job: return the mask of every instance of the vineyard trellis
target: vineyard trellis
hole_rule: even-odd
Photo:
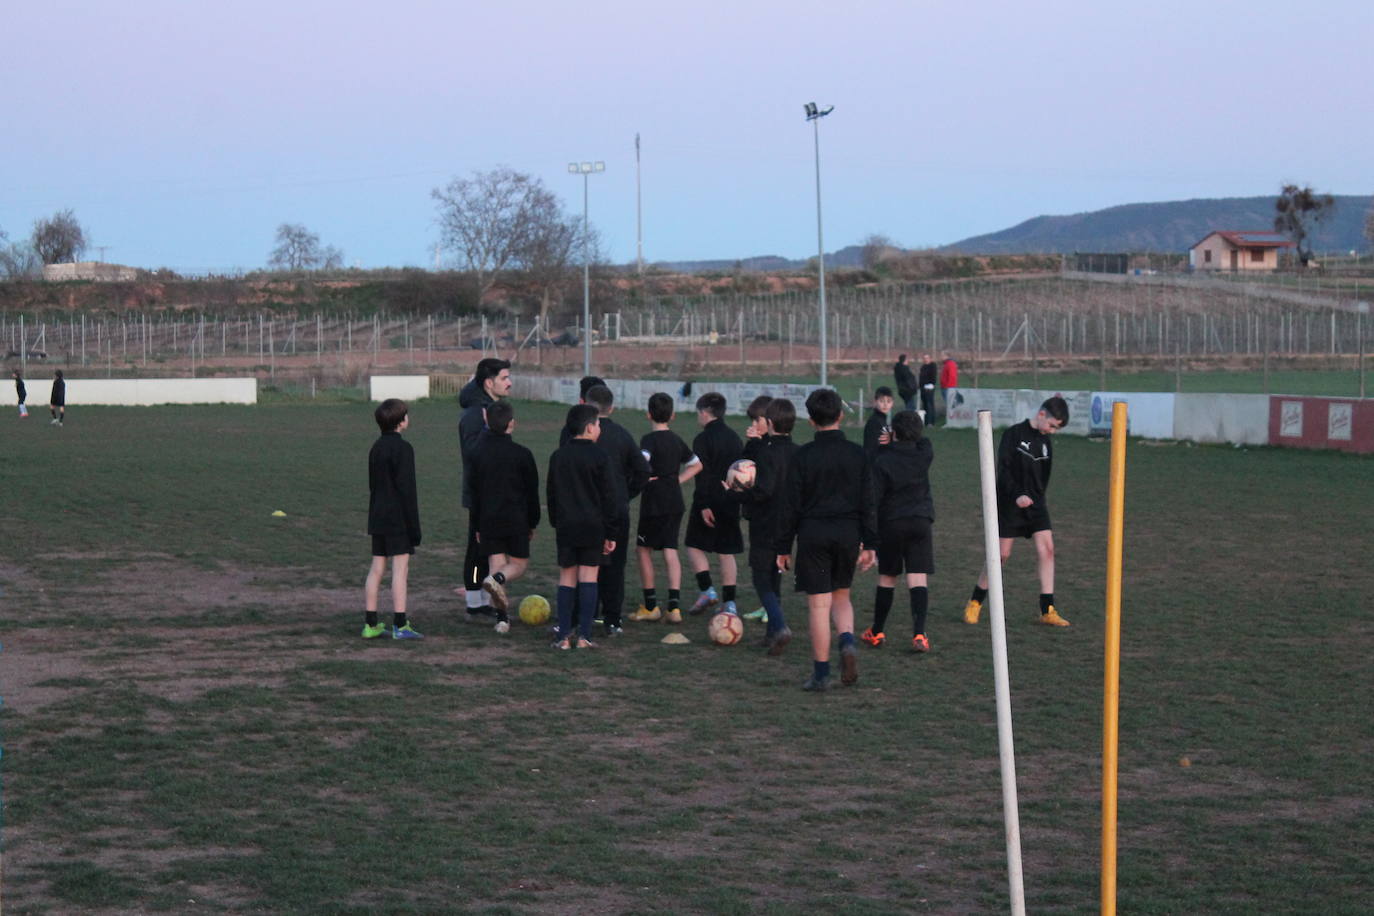
[[[1174,282],[1099,283],[1050,276],[1037,278],[837,288],[829,293],[829,339],[835,360],[870,360],[912,350],[953,350],[976,362],[1015,358],[1037,364],[1039,360],[1137,357],[1179,361],[1229,357],[1342,356],[1364,353],[1367,323],[1351,299],[1331,297],[1325,304],[1301,304],[1255,295],[1249,285],[1206,284],[1194,288]],[[492,315],[334,314],[217,316],[207,311],[187,314],[0,314],[0,336],[13,360],[39,358],[73,367],[142,372],[161,362],[189,360],[191,371],[231,359],[248,359],[274,376],[278,358],[308,356],[321,364],[337,354],[404,353],[409,365],[433,366],[471,360],[473,350],[508,355],[544,342],[565,327],[541,328],[535,319]],[[809,346],[819,338],[814,289],[771,293],[602,298],[594,314],[598,339],[623,345],[696,347],[707,362],[776,363],[781,369],[797,364],[795,348]],[[569,342],[581,336],[576,314],[568,312]]]

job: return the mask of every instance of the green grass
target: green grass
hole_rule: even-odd
[[[859,686],[815,697],[797,689],[808,670],[804,633],[780,660],[752,648],[712,649],[694,620],[687,648],[660,645],[666,626],[639,624],[599,652],[551,653],[543,633],[520,625],[507,638],[463,622],[452,588],[463,551],[455,409],[450,401],[422,401],[413,410],[425,540],[413,563],[411,611],[423,643],[359,640],[361,585],[367,562],[365,453],[375,433],[366,403],[302,404],[285,400],[251,408],[73,409],[65,429],[12,422],[5,475],[9,535],[0,545],[5,816],[6,906],[13,913],[212,910],[294,912],[988,912],[1007,908],[989,630],[958,621],[981,556],[974,434],[936,429],[937,573],[932,579],[931,655],[909,656],[900,601],[883,651],[863,651]],[[1121,716],[1120,911],[1135,913],[1362,913],[1374,888],[1372,621],[1371,459],[1334,453],[1133,444],[1129,448]],[[1052,633],[1031,624],[1037,589],[1028,545],[1019,545],[1007,569],[1008,626],[1028,909],[1081,914],[1097,909],[1107,446],[1060,437],[1051,492],[1058,550],[1057,604],[1075,626]],[[517,434],[545,465],[563,409],[519,404]],[[513,592],[552,594],[551,531],[541,529],[531,576]],[[862,626],[872,611],[871,574],[855,592]],[[789,593],[786,610],[800,631],[803,606]],[[646,426],[634,411],[623,420],[637,436]]]

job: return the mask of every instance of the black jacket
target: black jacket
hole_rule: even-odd
[[[750,442],[757,443],[751,456],[757,466],[754,487],[736,493],[736,498],[742,502],[744,515],[750,522],[750,547],[771,549],[774,542],[790,465],[799,447],[789,436],[770,435]]]
[[[1018,497],[1024,495],[1031,498],[1033,507],[1045,508],[1045,493],[1050,479],[1052,460],[1052,450],[1050,436],[1035,430],[1028,419],[1006,429],[999,442],[996,477],[998,500],[1004,507],[1012,507]]]
[[[538,472],[534,457],[529,449],[514,442],[509,434],[488,431],[483,437],[470,462],[469,469],[473,484],[472,511],[477,520],[478,531],[498,535],[522,534],[538,527],[541,515]]]
[[[930,385],[932,390],[938,385],[938,366],[934,361],[922,364],[919,371],[919,382],[922,389],[924,389],[926,385]]]
[[[52,384],[49,404],[53,406],[65,406],[65,380],[61,378],[55,378]]]
[[[916,379],[909,365],[903,362],[896,362],[893,368],[894,381],[897,387],[899,396],[904,400],[913,396],[917,390]]]
[[[848,441],[841,430],[818,430],[813,441],[797,449],[791,460],[777,523],[776,549],[778,554],[791,554],[793,541],[804,522],[852,522],[858,526],[862,545],[871,549],[877,546],[876,516],[871,483],[870,464],[862,448],[858,444]]]
[[[865,426],[863,440],[863,448],[871,461],[875,458],[883,447],[879,444],[879,439],[884,429],[890,422],[890,417],[886,414],[874,408]]]
[[[695,513],[709,507],[715,515],[727,518],[738,518],[739,504],[729,496],[722,484],[731,464],[742,457],[744,448],[741,438],[721,419],[716,419],[707,424],[693,441],[693,451],[703,463],[703,469],[695,477],[696,484],[691,509]]]
[[[924,437],[916,440],[898,440],[882,450],[873,463],[874,502],[877,508],[878,526],[880,531],[896,521],[911,518],[923,518],[934,521],[934,512],[928,472],[934,457],[932,442]]]
[[[676,515],[686,510],[678,477],[684,467],[694,456],[689,446],[672,430],[655,430],[643,436],[640,441],[641,454],[646,455],[652,480],[647,482],[641,497],[640,516]]]
[[[470,461],[486,431],[484,409],[495,401],[476,380],[472,380],[460,391],[458,399],[462,411],[459,423],[460,446],[463,471],[462,496],[462,507],[472,508],[472,489],[470,468]]]
[[[26,387],[22,378],[17,376],[14,378],[18,404],[22,404],[26,401],[27,393]]]
[[[613,539],[617,517],[617,508],[614,501],[613,473],[609,456],[589,440],[574,438],[551,454],[546,481],[546,499],[550,524],[556,529],[559,540],[578,545],[587,545]]]
[[[607,416],[600,419],[600,435],[596,443],[610,458],[614,491],[614,499],[620,522],[629,519],[629,502],[643,491],[651,475],[649,464],[629,432]]]
[[[373,445],[369,454],[369,499],[368,533],[374,535],[408,536],[413,546],[421,544],[421,531],[418,509],[414,453],[412,446],[397,432],[383,433]]]

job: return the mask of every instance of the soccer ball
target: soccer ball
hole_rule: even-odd
[[[708,625],[708,634],[713,642],[720,645],[736,645],[743,637],[743,624],[741,619],[737,614],[722,612],[713,616]]]
[[[546,599],[538,595],[529,595],[524,598],[519,605],[518,614],[522,622],[531,626],[540,626],[547,622],[550,616],[550,608]]]
[[[734,462],[730,467],[725,477],[725,485],[732,490],[744,490],[752,487],[756,479],[756,467],[755,462],[749,459],[741,459]]]

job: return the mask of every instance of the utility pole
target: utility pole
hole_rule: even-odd
[[[644,271],[642,236],[642,195],[640,171],[640,136],[637,131],[635,138],[636,172],[636,206],[637,228],[637,269],[638,275],[642,279]]]

